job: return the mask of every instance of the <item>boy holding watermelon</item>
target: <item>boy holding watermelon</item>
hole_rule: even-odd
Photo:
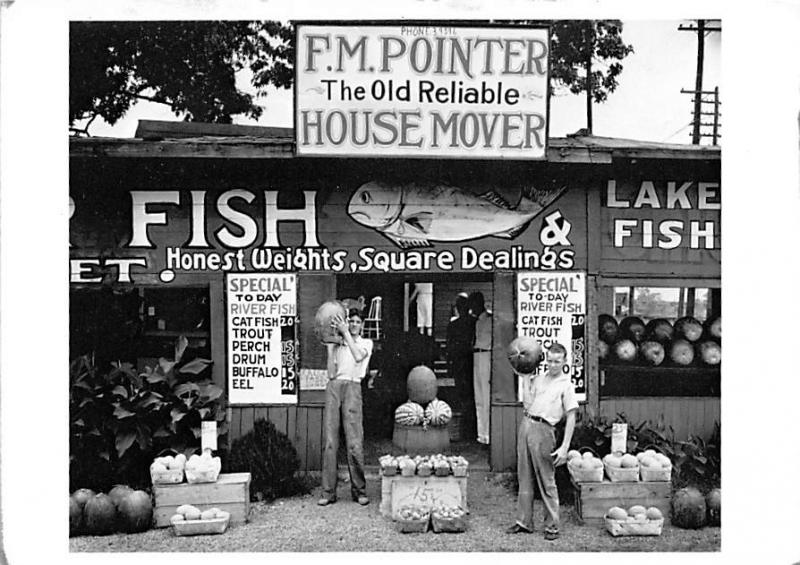
[[[325,446],[323,456],[322,485],[323,494],[318,503],[321,507],[336,502],[337,472],[337,458],[340,426],[344,428],[352,498],[363,506],[368,504],[364,471],[361,381],[365,376],[373,349],[373,341],[362,337],[363,317],[359,309],[349,309],[347,321],[338,316],[330,323],[342,336],[343,340],[341,345],[327,344],[328,358],[327,366],[329,380],[326,387],[326,401],[324,415]]]
[[[559,535],[559,502],[555,476],[555,467],[565,463],[575,424],[575,416],[578,405],[570,375],[563,372],[567,352],[563,345],[554,342],[547,352],[547,371],[539,376],[535,368],[530,374],[518,374],[522,382],[524,414],[519,427],[517,443],[518,462],[517,466],[519,487],[516,523],[508,529],[506,533],[533,533],[534,477],[540,491],[545,508],[545,525],[544,536],[546,540],[556,540]],[[556,448],[555,426],[566,416],[566,426],[562,443]]]

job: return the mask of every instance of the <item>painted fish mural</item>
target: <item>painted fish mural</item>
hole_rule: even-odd
[[[548,205],[558,198],[567,188],[549,191],[534,191],[521,197],[519,203],[512,207],[502,196],[492,191],[477,195],[457,187],[440,184],[416,184],[396,185],[375,181],[364,183],[355,191],[348,204],[348,213],[353,220],[382,234],[404,249],[430,246],[432,241],[445,242],[460,242],[489,236],[512,239],[525,230],[530,222]]]

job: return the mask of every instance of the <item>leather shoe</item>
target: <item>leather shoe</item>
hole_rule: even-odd
[[[335,503],[336,501],[335,499],[331,499],[323,497],[318,500],[317,504],[320,506],[327,506],[327,505]]]
[[[369,504],[369,498],[365,496],[359,496],[356,501],[357,501],[359,505],[365,506]]]
[[[506,533],[511,534],[524,533],[529,534],[534,532],[517,523],[516,523],[510,527],[506,530]]]

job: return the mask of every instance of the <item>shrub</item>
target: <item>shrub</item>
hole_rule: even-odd
[[[155,366],[147,368],[139,375],[130,363],[113,362],[106,372],[96,366],[93,356],[85,355],[74,359],[70,365],[70,490],[82,487],[103,491],[118,483],[140,488],[150,486],[149,464],[158,453],[166,449],[189,454],[199,447],[202,420],[216,420],[218,435],[226,434],[225,414],[220,401],[223,390],[212,383],[207,373],[212,361],[197,358],[187,362],[181,361],[188,342],[185,338],[178,338],[173,359],[160,358]]]
[[[265,419],[260,419],[255,421],[253,430],[233,441],[230,451],[225,458],[225,466],[231,472],[251,472],[250,494],[251,500],[270,500],[291,495],[308,492],[308,488],[302,480],[296,476],[300,463],[297,453],[287,435],[277,430],[272,422]]]

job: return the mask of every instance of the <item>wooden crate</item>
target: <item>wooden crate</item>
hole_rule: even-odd
[[[155,502],[154,515],[156,527],[165,527],[170,526],[170,518],[176,511],[177,507],[183,504],[191,504],[203,510],[214,507],[230,512],[230,524],[240,524],[247,521],[249,510],[249,489],[251,477],[251,473],[233,473],[227,474],[221,473],[215,483],[201,483],[191,484],[185,483],[173,485],[153,485],[153,491]]]
[[[432,454],[441,453],[447,450],[450,444],[450,438],[448,426],[438,426],[440,427],[429,426],[426,430],[421,426],[404,426],[395,423],[393,434],[393,445],[404,453],[412,455],[417,454],[423,454],[427,455]]]
[[[427,477],[413,476],[406,477],[399,475],[381,477],[381,496],[380,511],[383,516],[395,518],[403,500],[417,505],[431,507],[439,500],[449,505],[458,504],[467,512],[467,477],[456,477],[451,475],[443,477],[432,475]],[[398,499],[398,493],[402,500]]]
[[[575,491],[575,505],[578,516],[584,523],[604,525],[604,515],[610,507],[617,506],[626,509],[634,505],[641,505],[646,508],[655,507],[661,511],[665,518],[670,517],[671,507],[672,485],[666,482],[612,482],[605,480],[601,482],[573,484]]]

